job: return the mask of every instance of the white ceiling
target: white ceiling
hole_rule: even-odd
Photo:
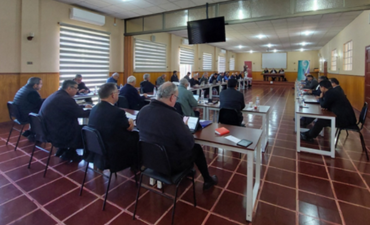
[[[266,52],[268,48],[272,51],[275,49],[278,51],[284,51],[317,50],[321,48],[340,32],[345,27],[359,15],[363,11],[358,11],[354,12],[350,12],[330,14],[299,17],[285,19],[271,20],[233,25],[226,25],[226,42],[212,43],[211,45],[239,53],[248,52],[252,50],[254,52]],[[186,29],[181,31],[175,31],[170,33],[183,37],[187,37],[187,33]],[[264,38],[259,39],[258,35],[264,35]],[[306,35],[306,31],[309,31],[309,35]],[[304,41],[305,46],[301,46]],[[270,48],[266,45],[271,44]]]
[[[55,0],[57,1],[74,4],[100,12],[122,19],[130,18],[140,16],[147,15],[169,11],[183,9],[203,5],[207,3],[215,3],[229,1],[227,0]]]
[[[359,15],[363,11],[354,11],[356,12],[335,13],[331,14],[297,17],[286,19],[271,20],[246,23],[226,26],[226,42],[218,43],[212,43],[211,45],[239,53],[252,51],[255,52],[265,52],[268,50],[285,51],[316,50],[320,49],[341,31],[345,27]],[[122,19],[146,15],[187,8],[212,3],[223,2],[229,0],[55,0],[62,2],[79,5],[114,17]],[[176,35],[183,37],[187,37],[187,30],[170,32]],[[308,36],[304,33],[309,30]],[[259,38],[258,35],[263,35],[263,38]],[[271,44],[270,48],[266,45]],[[304,41],[304,46],[301,45]]]

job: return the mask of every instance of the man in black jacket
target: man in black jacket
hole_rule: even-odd
[[[340,85],[339,86],[339,81],[335,78],[330,78],[330,81],[333,87],[334,88],[338,90],[339,91],[344,93],[344,92]]]
[[[150,76],[151,75],[147,73],[143,75],[144,82],[143,80],[140,84],[141,93],[150,93],[154,91],[154,87],[155,87],[149,80]]]
[[[198,73],[194,73],[192,77],[189,82],[191,87],[198,86],[200,85],[199,78],[199,77]]]
[[[135,165],[136,159],[137,146],[139,139],[139,135],[137,132],[133,132],[134,124],[133,120],[126,117],[125,111],[113,105],[118,101],[118,95],[119,91],[114,83],[106,83],[100,87],[98,94],[101,100],[101,102],[92,108],[89,118],[89,126],[98,130],[101,136],[105,146],[112,171],[118,171]],[[106,165],[102,164],[103,160],[99,157],[93,154],[88,153],[87,161],[94,163],[99,169],[105,169]]]
[[[78,74],[77,74],[74,79],[74,80],[78,85],[78,90],[77,94],[84,93],[82,94],[86,94],[90,92],[90,89],[86,86],[84,82],[82,82],[82,75]]]
[[[170,81],[173,82],[179,82],[179,77],[178,79],[177,71],[173,71],[173,75],[171,77]]]
[[[237,91],[237,80],[235,79],[230,79],[227,84],[228,88],[220,93],[220,108],[225,108],[234,109],[238,111],[240,124],[242,123],[243,119],[242,110],[243,110],[245,106],[244,97],[243,93]]]
[[[184,123],[181,115],[176,110],[174,107],[178,94],[177,86],[170,82],[165,82],[158,90],[157,96],[158,100],[152,100],[150,104],[142,108],[137,117],[136,123],[139,130],[140,140],[151,143],[155,143],[166,147],[170,163],[174,173],[179,172],[195,163],[202,175],[204,180],[203,189],[208,189],[217,183],[217,177],[209,175],[207,164],[202,147],[194,142],[194,138],[188,127]]]
[[[309,74],[309,75],[306,76],[307,82],[306,80],[306,84],[302,87],[306,89],[310,89],[312,90],[316,88],[318,84],[318,81],[316,79],[315,80],[313,76]]]
[[[89,110],[85,110],[76,103],[73,97],[78,92],[78,86],[76,82],[72,80],[65,80],[62,85],[61,89],[49,96],[44,102],[39,112],[45,125],[47,134],[53,145],[59,148],[56,154],[58,156],[62,156],[62,160],[70,160],[77,161],[81,159],[76,152],[76,148],[83,148],[81,133],[82,126],[79,125],[78,118],[85,118],[89,116],[90,112]],[[92,105],[87,105],[86,108],[92,108]]]
[[[127,84],[124,85],[120,90],[120,91],[119,95],[124,96],[125,96],[128,102],[129,106],[130,109],[139,110],[146,104],[145,101],[146,96],[147,98],[147,94],[143,94],[143,96],[140,96],[137,89],[135,87],[136,82],[136,78],[133,76],[129,76],[127,79]]]
[[[328,110],[332,112],[336,115],[336,127],[347,127],[352,125],[356,125],[356,119],[355,114],[352,107],[350,103],[346,97],[343,92],[342,92],[337,89],[331,87],[331,82],[327,80],[320,82],[321,94],[319,99],[322,110]],[[331,124],[330,120],[318,119],[314,126],[309,131],[301,133],[301,139],[306,140],[312,141],[312,138],[316,138],[321,131],[323,127],[330,126]]]
[[[43,102],[43,98],[42,100],[38,92],[41,88],[42,86],[42,82],[41,78],[35,77],[31,77],[30,79],[29,77],[27,84],[17,91],[13,101],[14,105],[18,108],[19,112],[19,118],[15,118],[18,120],[22,122],[30,122],[28,118],[28,114],[31,113],[38,113],[39,110]],[[26,137],[29,137],[29,140],[33,141],[33,137],[30,130],[26,130],[22,135]]]

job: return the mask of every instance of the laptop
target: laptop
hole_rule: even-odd
[[[198,100],[199,102],[199,95],[193,95],[193,96],[197,102]]]
[[[190,117],[184,117],[184,121],[188,120],[187,121],[187,126],[188,126],[190,131],[193,133],[195,133],[199,128],[199,118],[197,117],[192,117],[188,116]]]

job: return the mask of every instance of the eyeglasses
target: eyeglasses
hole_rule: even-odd
[[[74,89],[78,89],[78,87],[73,86],[69,86]]]
[[[175,94],[172,95],[176,97],[176,99],[178,99],[178,95],[177,97]]]

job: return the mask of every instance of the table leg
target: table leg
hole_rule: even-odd
[[[300,152],[300,123],[296,122],[299,120],[300,120],[300,114],[296,114],[295,122],[296,124],[296,146],[297,152]]]
[[[266,124],[268,123],[266,119],[267,115],[265,114],[263,115],[262,116],[262,125],[263,135],[262,148],[262,152],[265,152],[266,145],[267,143],[268,133],[267,126]]]
[[[200,89],[197,89],[196,92],[197,96],[200,96]]]
[[[336,130],[335,121],[335,117],[332,117],[331,120],[331,157],[334,158],[335,158],[335,128]]]
[[[219,96],[222,89],[222,84],[220,84],[219,89]]]
[[[252,221],[253,202],[253,152],[248,152],[247,155],[247,189],[246,208],[246,220],[248,221]]]
[[[212,87],[210,87],[209,90],[209,99],[212,99]]]

